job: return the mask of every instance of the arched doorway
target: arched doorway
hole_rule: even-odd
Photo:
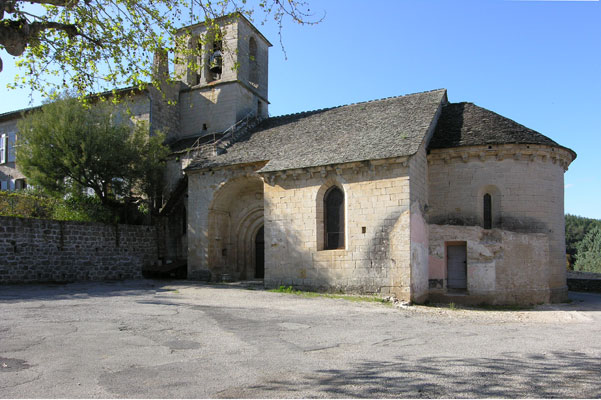
[[[264,279],[264,268],[265,264],[264,253],[264,228],[262,225],[255,237],[255,279]]]
[[[260,177],[252,176],[242,176],[227,181],[216,191],[209,209],[208,232],[208,262],[209,270],[219,279],[220,274],[228,274],[233,280],[244,279],[255,279],[255,241],[257,234],[263,223],[263,182]]]

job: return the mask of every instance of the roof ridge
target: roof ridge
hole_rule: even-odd
[[[404,94],[395,96],[391,96],[380,98],[357,102],[344,104],[330,107],[325,107],[323,108],[298,112],[269,117],[270,120],[292,116],[297,116],[303,114],[307,114],[339,108],[356,105],[371,103],[386,100],[405,97],[422,94],[431,93],[439,91],[446,91],[446,88],[440,88],[424,91]]]

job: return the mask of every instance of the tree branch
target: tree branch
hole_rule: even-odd
[[[66,24],[50,21],[40,21],[30,22],[22,19],[20,20],[10,20],[0,21],[0,45],[3,45],[7,52],[13,56],[18,56],[22,55],[28,45],[39,36],[41,32],[51,29],[63,31],[71,38],[78,36],[82,37],[98,46],[102,46],[102,43],[92,38],[80,31],[76,24]]]

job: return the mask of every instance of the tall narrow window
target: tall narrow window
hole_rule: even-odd
[[[197,67],[195,79],[195,84],[197,85],[201,83],[202,76],[203,62],[203,44],[199,37],[198,39],[197,37],[197,55],[196,59]]]
[[[325,244],[324,248],[327,250],[344,248],[344,194],[339,188],[334,186],[327,191],[324,197],[324,204]]]
[[[483,225],[484,229],[491,229],[492,227],[492,200],[491,195],[487,193],[483,197]]]
[[[256,41],[253,36],[249,40],[249,81],[254,84],[258,86],[258,82],[257,51],[257,46]]]

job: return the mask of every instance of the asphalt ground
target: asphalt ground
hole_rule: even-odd
[[[453,397],[564,397],[601,398],[601,294],[571,293],[570,304],[540,306],[526,311],[499,311],[417,306],[399,308],[378,303],[274,293],[238,285],[206,285],[183,281],[158,281],[146,280],[111,283],[81,283],[62,285],[20,285],[0,286],[0,398],[191,398],[429,397]]]

